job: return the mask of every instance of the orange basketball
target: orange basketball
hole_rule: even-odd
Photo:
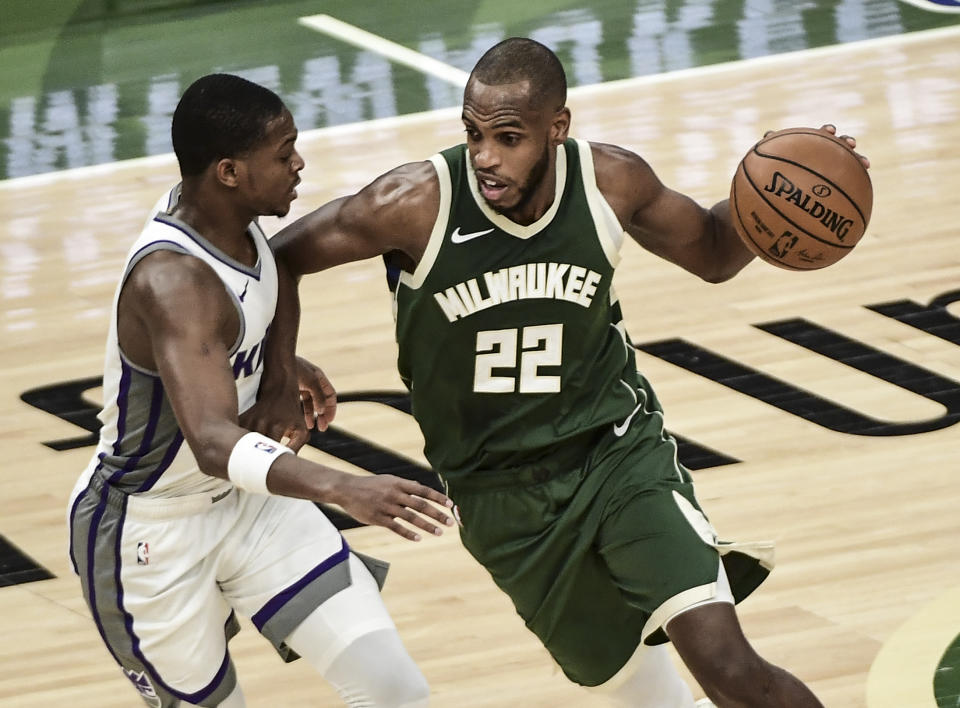
[[[754,145],[741,162],[732,181],[730,200],[731,217],[738,234],[749,249],[760,258],[780,267],[793,270],[813,270],[831,265],[846,256],[863,236],[870,218],[873,200],[872,183],[865,167],[844,142],[824,131],[810,128],[791,128],[772,133]]]

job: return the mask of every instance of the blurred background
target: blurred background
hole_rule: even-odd
[[[326,14],[466,72],[485,49],[506,36],[526,35],[554,47],[567,68],[570,86],[582,86],[730,61],[897,34],[960,22],[960,15],[930,13],[896,0],[539,0],[437,0],[406,3],[341,0],[4,0],[0,39],[0,179],[170,152],[169,119],[180,92],[198,76],[217,70],[240,74],[276,90],[288,103],[301,130],[374,119],[458,105],[461,88],[447,78],[418,71],[297,23],[299,17]]]

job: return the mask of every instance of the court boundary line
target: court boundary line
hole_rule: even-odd
[[[326,14],[318,14],[298,18],[298,24],[330,36],[365,50],[377,53],[396,63],[402,64],[422,73],[427,73],[459,86],[465,86],[469,73],[375,34]]]
[[[916,8],[930,12],[942,14],[956,14],[960,13],[960,6],[954,6],[940,5],[934,2],[922,0],[900,0],[902,3],[910,5]]]
[[[734,71],[745,68],[793,62],[810,57],[828,57],[886,46],[908,45],[960,34],[960,24],[950,26],[862,40],[840,44],[769,55],[622,79],[571,88],[567,96],[579,99],[606,92]],[[43,186],[63,180],[81,179],[128,168],[176,165],[174,153],[164,153],[110,162],[0,180],[0,191]],[[366,130],[386,130],[398,125],[440,118],[448,114],[459,115],[460,105],[443,108],[307,130],[300,132],[300,140],[308,140],[321,136],[349,135]]]

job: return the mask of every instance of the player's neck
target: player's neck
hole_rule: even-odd
[[[256,215],[242,209],[221,196],[207,192],[198,193],[190,191],[185,184],[182,197],[173,215],[185,223],[222,252],[238,261],[247,265],[254,265],[256,258],[255,249],[251,249],[251,243],[247,233],[249,225]]]

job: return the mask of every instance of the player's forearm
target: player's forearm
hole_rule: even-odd
[[[257,491],[321,502],[338,503],[346,478],[346,473],[298,457],[278,442],[231,423],[208,425],[196,434],[189,435],[188,441],[200,468],[206,474],[231,481],[239,487],[252,491]]]
[[[731,279],[750,262],[755,256],[746,248],[732,225],[729,200],[724,200],[714,205],[709,211],[709,226],[707,232],[709,240],[709,262],[711,267],[701,277],[709,282],[719,283]]]
[[[340,492],[345,481],[346,473],[334,469],[326,466],[305,460],[290,454],[279,456],[270,468],[267,478],[267,489],[274,494],[311,500],[315,502],[336,503],[342,501]]]
[[[278,294],[276,310],[266,343],[262,391],[267,392],[295,385],[297,378],[295,354],[300,318],[300,303],[297,283],[283,264],[278,261]]]

